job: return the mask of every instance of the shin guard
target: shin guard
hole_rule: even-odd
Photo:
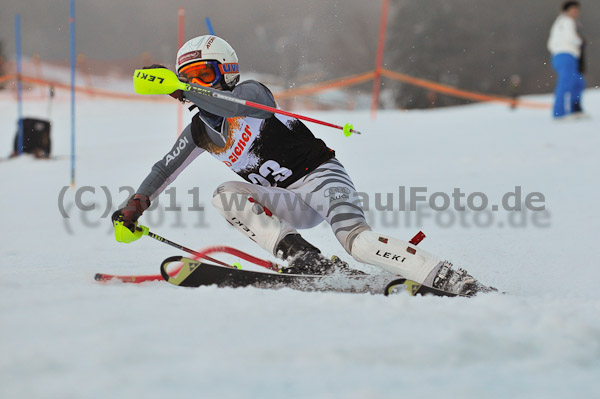
[[[274,215],[269,209],[256,202],[250,195],[230,192],[224,192],[214,195],[212,202],[213,206],[224,216],[227,221],[270,253],[276,255],[275,250],[280,240],[288,234],[298,233],[290,224]]]
[[[440,262],[439,258],[407,242],[391,237],[386,236],[370,231],[363,231],[357,236],[352,245],[351,252],[353,258],[360,262],[378,266],[390,272],[422,284],[428,276],[436,267]]]

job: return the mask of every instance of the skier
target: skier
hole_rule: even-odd
[[[347,264],[338,259],[331,260],[322,255],[319,249],[305,240],[296,230],[314,227],[325,219],[345,250],[357,261],[377,266],[408,279],[453,293],[470,295],[486,289],[462,269],[454,270],[449,263],[407,242],[372,231],[366,221],[352,181],[342,165],[335,157],[335,152],[313,134],[300,120],[203,95],[177,90],[170,95],[181,101],[190,101],[198,111],[167,154],[153,166],[151,171],[124,208],[116,211],[112,217],[117,242],[132,242],[143,235],[136,229],[138,219],[160,193],[200,154],[207,152],[248,182],[230,181],[217,186],[211,202],[227,221],[271,254],[288,262],[285,273],[303,274],[328,273],[340,269],[348,271]],[[237,54],[226,41],[216,36],[206,35],[191,39],[178,50],[175,70],[181,81],[228,93],[234,97],[276,108],[273,95],[267,87],[256,81],[239,82],[240,75]]]
[[[551,54],[551,64],[557,75],[557,81],[555,91],[555,101],[553,111],[554,118],[560,120],[569,115],[576,117],[584,116],[581,104],[582,93],[585,87],[585,81],[582,74],[584,41],[578,31],[577,20],[580,13],[580,3],[576,1],[566,1],[562,7],[562,12],[556,19],[552,26],[547,43],[548,50]],[[567,100],[569,105],[565,107]]]

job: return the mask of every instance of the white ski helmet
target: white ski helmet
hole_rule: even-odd
[[[220,82],[223,88],[230,90],[237,84],[240,78],[238,59],[234,49],[224,40],[219,37],[212,35],[202,35],[194,38],[186,42],[179,50],[177,54],[176,65],[176,69],[178,76],[187,75],[185,70],[193,69],[193,65],[198,65],[202,64],[213,69],[214,75],[214,79],[207,79],[198,77],[199,80],[194,79],[194,82],[206,86],[213,86]]]

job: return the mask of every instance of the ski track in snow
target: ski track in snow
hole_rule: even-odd
[[[176,105],[81,98],[77,105],[77,187],[90,186],[97,191],[83,193],[82,202],[97,208],[83,213],[74,204],[76,190],[66,190],[63,205],[70,218],[61,217],[58,194],[70,183],[70,123],[68,98],[59,94],[52,108],[54,161],[37,161],[27,156],[0,163],[2,222],[0,256],[0,398],[216,397],[361,398],[401,397],[514,398],[599,397],[597,381],[600,370],[599,218],[596,210],[598,196],[600,91],[587,90],[584,103],[593,119],[560,123],[552,121],[547,110],[510,110],[501,105],[483,104],[427,111],[383,111],[374,122],[367,112],[302,112],[333,123],[351,122],[364,134],[347,139],[336,130],[310,124],[314,133],[335,149],[359,190],[370,194],[373,208],[374,192],[397,193],[400,185],[450,193],[457,186],[465,193],[485,192],[493,203],[516,186],[544,194],[548,213],[541,228],[533,226],[530,212],[527,225],[475,227],[472,217],[445,227],[435,223],[436,214],[408,223],[399,212],[371,212],[368,216],[375,229],[407,240],[420,229],[429,236],[420,246],[465,268],[482,281],[509,293],[483,295],[472,299],[315,293],[280,290],[198,288],[184,289],[157,282],[136,285],[95,283],[93,273],[156,274],[161,260],[179,252],[148,238],[129,245],[116,243],[111,234],[110,213],[129,196],[122,186],[137,188],[154,163],[168,152],[176,138]],[[238,178],[208,155],[202,155],[173,183],[182,212],[164,211],[171,197],[161,194],[159,210],[141,218],[155,232],[192,248],[225,243],[264,257],[262,251],[226,224],[210,206],[212,191],[221,182]],[[0,123],[4,128],[0,154],[9,154],[16,125],[16,103],[6,92],[0,96]],[[327,227],[322,225],[304,234],[327,253],[347,257]],[[46,117],[46,102],[26,102],[24,115]],[[198,187],[197,201],[207,212],[190,211],[193,187]],[[107,199],[102,186],[112,194],[111,212],[105,214]],[[496,219],[505,221],[506,214],[499,212]]]

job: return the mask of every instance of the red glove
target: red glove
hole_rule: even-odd
[[[143,213],[150,205],[149,199],[146,195],[140,194],[136,194],[128,200],[126,207],[125,207],[114,212],[111,218],[113,222],[119,220],[117,221],[122,221],[124,226],[129,228],[133,233],[137,225],[137,221]]]

